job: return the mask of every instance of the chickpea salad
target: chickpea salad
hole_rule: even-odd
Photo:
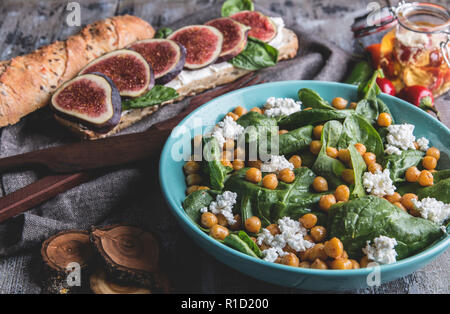
[[[252,257],[295,267],[322,269],[356,269],[369,266],[373,263],[390,264],[422,251],[447,235],[450,210],[450,169],[439,169],[440,151],[425,137],[416,138],[413,124],[396,124],[387,106],[378,96],[380,91],[375,81],[379,73],[375,72],[369,81],[358,86],[358,99],[344,99],[338,95],[329,103],[312,89],[299,89],[297,99],[270,97],[263,106],[247,110],[239,105],[210,130],[193,138],[193,156],[184,165],[187,187],[183,208],[188,216],[205,232],[218,241]]]

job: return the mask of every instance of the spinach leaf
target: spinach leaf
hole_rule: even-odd
[[[377,125],[377,119],[379,114],[385,112],[390,115],[392,119],[392,123],[395,124],[394,119],[388,107],[382,100],[378,98],[372,99],[363,99],[359,101],[355,109],[356,113],[360,115],[366,119],[369,123],[375,126]]]
[[[235,234],[229,234],[223,241],[224,244],[236,250],[253,257],[259,258],[259,256],[250,248],[248,244],[237,235]],[[253,242],[251,239],[249,240]],[[261,252],[260,253],[262,256]]]
[[[353,115],[348,117],[344,120],[342,134],[339,140],[337,147],[341,149],[346,148],[351,144],[360,143],[364,144],[369,152],[373,152],[376,156],[378,161],[382,161],[384,154],[384,149],[382,140],[380,136],[373,126],[369,123],[362,117],[358,115]]]
[[[312,109],[299,111],[281,119],[278,123],[280,128],[290,130],[298,128],[304,126],[309,125],[313,125],[317,123],[332,120],[343,120],[349,116],[354,115],[356,111],[349,109],[339,110],[317,109]]]
[[[367,167],[365,162],[361,155],[357,150],[353,144],[348,147],[350,154],[352,166],[354,173],[354,183],[352,187],[351,198],[359,197],[363,197],[366,193],[362,181],[362,176],[365,171]]]
[[[431,197],[441,201],[445,203],[450,203],[450,178],[439,181],[436,185],[436,183],[431,186],[425,187],[419,189],[417,194],[420,200],[421,199],[427,197]]]
[[[127,110],[132,109],[143,108],[156,105],[175,98],[179,96],[178,92],[175,89],[161,85],[155,85],[152,89],[143,95],[136,98],[128,99],[122,101],[122,110]]]
[[[308,126],[302,127],[281,135],[279,137],[279,155],[287,155],[293,153],[298,152],[308,147],[312,140],[312,134],[313,126],[308,124]]]
[[[202,213],[199,211],[204,207],[208,207],[209,205],[214,199],[211,192],[207,190],[199,190],[193,192],[187,196],[183,203],[183,207],[186,213],[190,218],[193,221],[199,225]]]
[[[420,218],[414,217],[410,215],[386,200],[375,196],[364,196],[364,197],[351,200],[347,202],[333,205],[330,210],[328,216],[327,230],[330,237],[337,237],[343,242],[344,246],[350,257],[354,258],[358,258],[363,255],[362,248],[366,246],[366,241],[373,241],[374,238],[382,235],[397,239],[398,244],[395,248],[399,260],[414,254],[430,245],[436,240],[442,236],[442,232],[439,226],[430,221]]]
[[[321,138],[322,147],[315,162],[312,167],[312,170],[317,174],[322,176],[327,179],[330,186],[334,188],[344,183],[341,179],[341,173],[345,170],[345,166],[342,162],[337,159],[329,157],[326,153],[326,147],[334,147],[336,148],[343,129],[342,124],[338,121],[332,120],[325,123],[322,133]]]
[[[259,257],[261,258],[262,257],[262,253],[259,247],[258,246],[250,237],[245,231],[242,230],[238,232],[238,234],[239,238],[246,243],[251,250]]]
[[[254,6],[252,1],[250,0],[228,0],[223,3],[221,10],[221,14],[223,17],[227,17],[235,13],[242,11],[252,11],[254,10]]]
[[[277,49],[255,38],[249,37],[248,39],[246,48],[238,55],[234,57],[228,61],[235,67],[253,71],[272,66],[276,65],[278,60],[278,55],[279,53]]]
[[[277,124],[276,119],[267,116],[253,111],[249,111],[249,112],[239,118],[236,122],[240,125],[245,129],[245,138],[247,143],[258,141],[267,140],[269,143],[272,135],[278,134]]]
[[[336,109],[331,106],[330,106],[328,102],[323,99],[318,93],[313,90],[307,88],[303,88],[298,91],[298,95],[299,99],[302,103],[303,107],[309,107],[317,109],[327,109],[334,110]]]
[[[381,91],[376,82],[377,77],[380,75],[380,70],[376,70],[372,75],[367,82],[359,84],[358,89],[358,95],[360,99],[369,99],[376,100],[377,96],[381,93]]]
[[[221,153],[222,151],[216,139],[212,137],[209,138],[203,137],[204,153],[205,158],[202,162],[202,169],[204,173],[208,176],[209,180],[209,184],[212,189],[218,190],[222,190],[228,173],[232,171],[232,168],[223,165],[221,161]]]
[[[389,169],[391,178],[394,183],[399,182],[405,182],[404,176],[407,169],[414,166],[417,166],[420,162],[425,153],[419,150],[403,150],[400,155],[393,154],[385,156],[382,166],[383,166],[383,169]]]
[[[307,166],[305,167],[311,168],[313,165],[316,159],[316,157],[313,153],[308,150],[300,153],[301,161],[302,159],[302,166]]]
[[[154,38],[167,38],[171,33],[172,35],[173,31],[171,28],[165,27],[161,27],[163,28],[159,28],[155,34]]]

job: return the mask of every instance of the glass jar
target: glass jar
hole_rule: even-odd
[[[448,54],[450,34],[450,14],[446,8],[436,4],[415,2],[411,3],[401,2],[397,8],[387,8],[390,19],[384,14],[378,25],[371,26],[371,33],[384,29],[395,24],[394,28],[385,35],[381,41],[379,65],[383,70],[385,75],[391,80],[398,91],[404,86],[421,85],[431,90],[435,96],[441,95],[450,89],[450,63]],[[386,13],[386,7],[383,12]]]

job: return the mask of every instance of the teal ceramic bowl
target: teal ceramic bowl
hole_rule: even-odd
[[[389,265],[383,265],[379,267],[354,270],[318,270],[292,267],[268,262],[251,257],[230,248],[216,241],[200,230],[188,217],[182,208],[186,187],[182,167],[185,162],[176,160],[184,145],[190,146],[190,141],[194,133],[191,129],[192,133],[180,137],[173,134],[167,141],[162,152],[160,163],[160,179],[162,190],[166,200],[177,220],[190,237],[207,252],[214,256],[219,261],[243,273],[261,280],[284,286],[302,289],[321,291],[338,291],[362,288],[376,284],[379,277],[381,283],[391,281],[411,273],[423,267],[447,249],[450,244],[450,237],[446,235],[439,241],[421,253]],[[197,118],[201,118],[203,124],[212,126],[222,119],[224,115],[239,105],[250,109],[256,106],[262,106],[268,97],[287,97],[298,99],[297,92],[300,88],[310,88],[314,90],[330,102],[334,97],[339,96],[349,100],[356,100],[357,90],[356,86],[332,82],[306,81],[283,81],[252,86],[228,93],[209,102],[193,112],[182,121],[179,126],[190,129],[194,128],[198,122]],[[419,137],[424,136],[430,140],[431,144],[441,150],[440,168],[450,168],[450,130],[441,123],[423,111],[397,98],[387,95],[381,95],[382,99],[389,107],[397,123],[409,122],[415,125],[415,135]]]

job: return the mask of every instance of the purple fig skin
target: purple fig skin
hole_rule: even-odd
[[[235,49],[232,53],[222,56],[221,56],[217,59],[215,63],[219,63],[228,61],[229,60],[238,55],[246,48],[247,44],[249,29],[248,29],[245,31],[244,38],[242,45],[242,49]]]
[[[118,89],[114,83],[110,78],[103,74],[98,72],[88,73],[99,76],[100,76],[106,80],[111,87],[111,103],[113,107],[113,114],[111,118],[105,122],[101,124],[95,124],[83,119],[78,118],[68,114],[63,113],[59,111],[52,106],[50,106],[56,115],[66,120],[78,123],[89,129],[93,130],[99,133],[107,133],[112,129],[119,123],[121,119],[122,107],[121,97]]]
[[[263,37],[255,36],[255,34],[248,35],[250,36],[258,39],[264,42],[269,42],[274,38],[275,38],[278,31],[276,24],[273,22],[271,18],[257,11],[240,11],[230,16],[230,18],[235,20],[243,24],[251,27],[251,25],[245,23],[245,22],[240,19],[241,16],[248,15],[259,16],[259,18],[263,18],[267,20],[272,26],[274,28],[274,32],[272,33],[269,32],[270,37],[268,37],[267,34]],[[252,30],[249,31],[252,32]]]
[[[168,83],[178,76],[178,75],[183,69],[185,64],[186,52],[186,48],[182,45],[178,43],[176,43],[180,48],[180,53],[181,51],[180,57],[175,65],[169,72],[162,76],[156,79],[156,84],[163,85]]]

